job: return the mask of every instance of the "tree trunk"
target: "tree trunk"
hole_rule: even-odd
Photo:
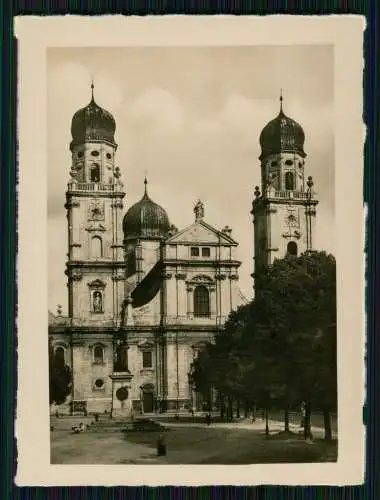
[[[221,420],[223,420],[225,415],[225,408],[224,399],[222,399],[220,405],[220,416]]]
[[[307,439],[312,439],[311,426],[311,409],[310,402],[306,402],[305,406],[305,410],[304,429],[304,438]]]
[[[232,415],[233,417],[232,408],[232,400],[230,396],[228,396],[228,405],[227,416],[227,420],[228,422],[232,421]]]
[[[244,417],[247,418],[249,417],[249,404],[247,399],[245,399],[244,404]]]
[[[265,435],[268,436],[269,436],[269,412],[268,408],[265,408]]]
[[[284,428],[285,432],[290,432],[289,419],[289,406],[290,405],[286,404],[284,415]]]
[[[236,404],[237,405],[236,408],[236,418],[238,418],[239,420],[240,416],[240,401],[241,400],[237,399]]]
[[[256,406],[254,403],[253,407],[252,416],[252,423],[256,421]]]
[[[328,408],[324,408],[323,412],[324,424],[325,436],[325,440],[330,441],[332,440],[332,434],[331,421],[331,417],[330,412]]]

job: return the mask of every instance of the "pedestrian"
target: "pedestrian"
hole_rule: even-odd
[[[211,422],[211,416],[209,412],[206,414],[206,424],[209,426]]]
[[[301,421],[300,426],[301,428],[305,426],[306,407],[306,403],[303,401],[302,401],[300,406],[301,412]]]
[[[160,456],[165,456],[166,454],[166,446],[165,439],[163,434],[160,434],[157,443],[157,455]]]

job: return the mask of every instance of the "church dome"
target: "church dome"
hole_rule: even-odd
[[[260,136],[261,153],[260,160],[268,155],[283,152],[297,153],[302,157],[306,156],[304,149],[305,134],[301,125],[291,118],[285,115],[282,108],[282,97],[280,98],[281,104],[280,111],[277,117],[270,121],[263,129]]]
[[[114,117],[109,112],[97,105],[94,99],[93,90],[94,86],[92,84],[92,97],[90,103],[85,107],[77,111],[73,117],[71,127],[72,141],[70,146],[71,150],[74,146],[82,144],[88,141],[104,141],[116,146],[114,135],[116,128]]]
[[[170,229],[170,224],[168,216],[165,210],[160,206],[151,200],[147,193],[147,181],[145,178],[145,193],[141,200],[128,209],[124,217],[123,222],[124,239],[136,238],[147,239],[159,239],[167,237]]]

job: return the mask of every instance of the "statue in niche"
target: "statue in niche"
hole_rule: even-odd
[[[101,292],[97,291],[95,291],[93,295],[93,311],[96,313],[101,313],[102,311],[102,296]]]

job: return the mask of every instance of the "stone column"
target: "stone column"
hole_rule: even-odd
[[[193,317],[194,313],[193,294],[193,286],[189,285],[188,284],[186,288],[187,294],[187,316],[189,317]]]
[[[209,287],[210,299],[210,312],[212,317],[215,317],[217,313],[216,294],[216,286],[211,286]]]
[[[83,412],[86,410],[86,404],[82,402],[84,402],[84,392],[83,375],[84,353],[84,341],[80,337],[75,334],[73,334],[71,342],[72,362],[72,413]]]

